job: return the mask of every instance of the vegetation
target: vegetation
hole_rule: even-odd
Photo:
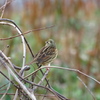
[[[57,59],[50,65],[55,65],[59,67],[75,69],[79,70],[84,73],[90,76],[91,76],[100,82],[100,27],[100,7],[99,0],[44,0],[24,0],[26,1],[19,0],[19,3],[17,2],[18,0],[7,0],[12,2],[6,5],[2,19],[3,18],[7,18],[13,20],[19,26],[23,33],[29,31],[29,30],[38,29],[51,26],[54,25],[53,27],[41,30],[36,31],[32,31],[32,32],[25,35],[25,37],[27,40],[34,54],[35,54],[44,46],[46,39],[47,41],[50,37],[51,38],[56,42],[59,53]],[[61,94],[70,99],[71,100],[94,100],[93,97],[88,90],[89,88],[95,97],[95,100],[100,100],[100,84],[81,74],[74,71],[64,70],[59,69],[55,68],[51,68],[49,73],[47,77],[52,87]],[[16,38],[5,40],[0,40],[0,49],[4,52],[7,57],[11,57],[11,62],[18,66],[22,66],[22,58],[23,52],[22,43],[20,37],[16,37]],[[16,30],[8,25],[4,25],[0,24],[0,39],[10,37],[18,34]],[[36,91],[37,95],[40,94],[51,95],[51,93],[45,89],[38,88]],[[26,64],[28,63],[33,59],[30,53],[28,48],[27,47]],[[6,83],[9,81],[0,74],[0,87]],[[34,71],[38,67],[34,64],[30,65],[31,69],[25,72],[25,75]],[[42,76],[41,72],[38,72],[36,77],[37,77],[34,82],[37,83],[42,77]],[[5,4],[4,0],[1,0],[0,7],[1,15],[4,7],[2,6]],[[15,87],[12,85],[9,90],[8,93],[15,93]],[[57,100],[57,98],[46,96],[48,97],[44,97],[44,100]],[[4,100],[12,100],[13,96],[11,95],[6,95]],[[7,75],[8,75],[7,71],[5,68],[1,67],[0,71],[1,71]],[[0,94],[4,93],[6,87],[3,88],[5,89],[0,89]],[[37,96],[35,97],[39,99],[37,100],[42,100],[42,99],[44,95],[42,96]],[[83,82],[87,85],[88,89],[84,87]],[[46,84],[45,79],[42,85]],[[82,81],[82,83],[79,79],[80,77]],[[28,87],[29,83],[25,85]],[[9,45],[8,49],[7,45]],[[42,70],[45,71],[45,69]],[[79,76],[79,78],[76,77]]]

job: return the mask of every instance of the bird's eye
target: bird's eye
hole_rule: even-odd
[[[52,41],[49,42],[52,43]]]

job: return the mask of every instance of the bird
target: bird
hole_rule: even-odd
[[[46,65],[50,66],[50,65],[54,60],[54,58],[55,60],[58,54],[58,51],[56,47],[56,44],[53,39],[48,39],[50,40],[45,41],[45,46],[41,48],[39,52],[35,55],[32,61],[28,64],[26,65],[29,65],[35,63],[39,64],[41,66],[46,66]]]

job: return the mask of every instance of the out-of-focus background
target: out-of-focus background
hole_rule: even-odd
[[[47,39],[52,38],[56,42],[58,50],[59,50],[59,54],[57,58],[52,64],[53,65],[77,69],[87,74],[88,75],[90,75],[100,81],[100,0],[12,0],[12,2],[6,6],[3,18],[8,18],[15,21],[16,24],[20,27],[23,32],[33,29],[45,27],[54,25],[54,27],[39,31],[35,31],[30,33],[26,35],[25,36],[32,49],[34,53],[37,53],[44,44]],[[93,93],[95,96],[96,100],[100,100],[100,84],[98,84],[92,80],[80,74],[76,74],[75,72],[64,70],[55,69],[51,69],[51,70],[48,76],[50,82],[54,89],[56,90],[63,95],[71,99],[72,100],[93,100],[92,96],[79,80],[78,81],[77,77],[78,75]],[[20,67],[22,63],[22,46],[21,39],[18,37],[13,39],[5,41],[0,41],[0,50],[3,50],[5,54],[9,57],[11,57],[12,62]],[[0,25],[0,38],[4,38],[15,35],[18,33],[12,27],[5,25]],[[32,60],[32,59],[28,49],[27,52],[27,63]],[[0,84],[4,84],[7,80],[1,80],[5,78],[0,76]],[[4,4],[6,0],[0,0],[0,7]],[[7,100],[11,100],[11,96],[7,95]],[[7,49],[6,47],[7,45],[11,46]],[[12,93],[12,90],[10,90],[9,93]],[[6,72],[4,68],[1,69]],[[41,93],[43,92],[41,91],[37,91]],[[0,12],[1,14],[1,9]]]

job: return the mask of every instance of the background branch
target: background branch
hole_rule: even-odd
[[[2,60],[0,61],[2,65],[3,63],[3,66],[6,68],[16,81],[27,94],[28,96],[29,94],[29,96],[32,100],[36,100],[35,96],[31,93],[30,93],[23,83],[18,79],[16,75],[12,70],[13,69],[10,69],[13,68],[13,65],[8,58],[4,55],[2,51],[0,51],[0,53],[1,57],[2,57],[9,63],[7,64],[4,60]],[[11,66],[11,68],[9,67],[8,64]]]

